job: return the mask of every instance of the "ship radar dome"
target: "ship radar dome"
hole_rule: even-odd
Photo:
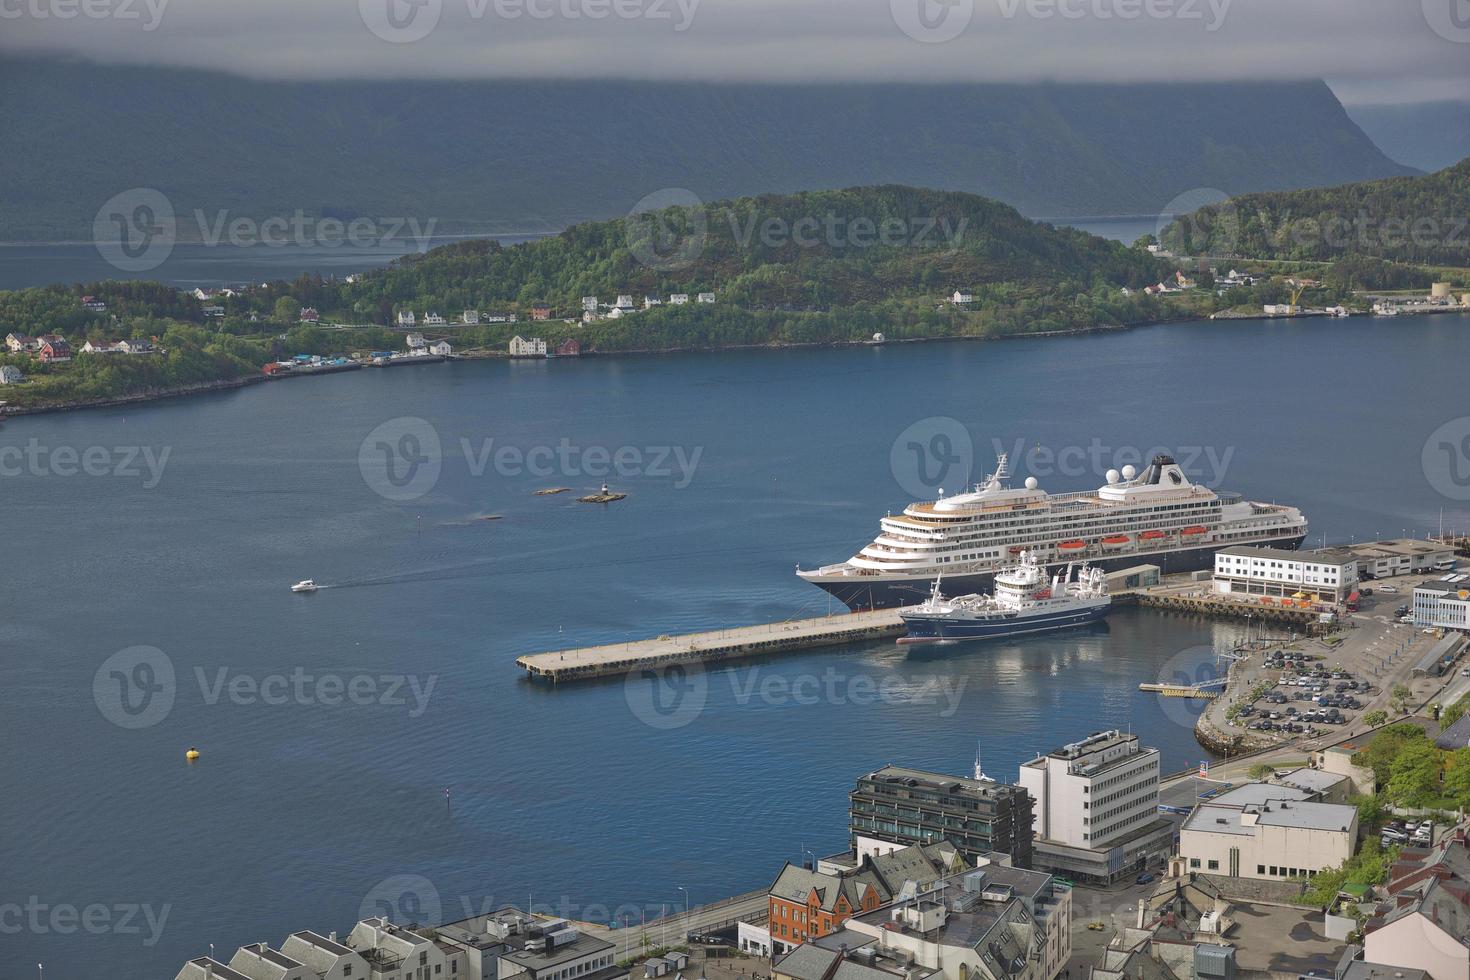
[[[1033,476],[1026,479],[1024,484],[1027,490],[1036,490],[1039,484],[1036,477]]]
[[[1121,478],[1120,472],[1116,469],[1109,469],[1106,474],[1106,482],[1111,485],[1119,482]]]
[[[1131,480],[1135,478],[1137,474],[1137,470],[1133,465],[1129,464],[1124,466],[1122,470],[1122,475],[1124,479]]]

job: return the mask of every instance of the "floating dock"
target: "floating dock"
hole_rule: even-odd
[[[1140,683],[1139,691],[1157,693],[1164,697],[1169,697],[1212,700],[1222,695],[1223,678],[1218,686],[1184,685],[1161,683]]]
[[[906,630],[896,608],[680,635],[526,655],[515,661],[531,678],[559,683],[628,674],[635,670],[660,668],[675,664],[713,665],[728,661],[782,654],[820,647],[900,636]]]

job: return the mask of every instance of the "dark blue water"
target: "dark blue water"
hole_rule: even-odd
[[[989,772],[1010,779],[1026,757],[1102,727],[1133,727],[1177,770],[1199,759],[1187,708],[1138,693],[1138,682],[1194,670],[1240,627],[1120,610],[1105,629],[917,656],[890,643],[802,655],[653,689],[609,683],[550,690],[523,682],[512,662],[522,652],[826,612],[825,595],[793,577],[793,567],[844,558],[873,535],[879,515],[904,504],[916,472],[890,450],[901,431],[946,432],[937,416],[962,420],[985,467],[992,440],[1025,442],[1024,462],[1098,442],[1111,464],[1130,448],[1205,447],[1224,460],[1223,486],[1300,505],[1333,540],[1467,521],[1454,483],[1420,461],[1429,434],[1464,413],[1465,317],[1385,320],[1196,324],[1067,339],[571,361],[427,365],[296,380],[128,410],[13,419],[0,429],[9,581],[0,601],[0,713],[6,805],[0,812],[0,976],[80,977],[105,964],[120,978],[171,976],[186,957],[309,928],[343,930],[387,894],[402,917],[452,918],[487,901],[527,901],[596,920],[702,901],[766,885],[784,860],[843,846],[847,792],[859,774],[891,761],[964,773],[981,739]],[[609,478],[629,498],[606,508],[531,493],[548,485],[593,490],[602,482],[594,447],[655,472]],[[427,457],[435,436],[443,448],[436,480],[430,463],[383,481],[382,448]],[[654,465],[665,446],[699,459],[688,485]],[[1042,484],[1057,491],[1097,485],[1102,477],[1067,464]],[[541,476],[494,452],[549,448],[554,471]],[[118,928],[129,906],[169,912],[155,943],[142,915]],[[290,691],[293,672],[357,687]],[[286,586],[309,575],[333,588],[297,597]],[[135,448],[166,459],[155,485]],[[66,911],[91,907],[91,929],[76,928]],[[120,670],[139,715],[120,709]],[[383,675],[410,675],[426,702]]]
[[[420,252],[461,240],[463,236],[427,236],[420,239],[405,237],[368,243],[349,241],[306,244],[293,243],[236,245],[225,242],[215,244],[177,243],[150,268],[139,270],[117,268],[91,243],[13,244],[0,243],[0,289],[20,289],[56,283],[88,283],[106,280],[144,279],[165,282],[185,289],[294,279],[305,273],[339,277],[381,267],[406,254]],[[493,236],[506,245],[521,242],[534,235]]]

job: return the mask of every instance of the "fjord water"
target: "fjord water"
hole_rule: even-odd
[[[936,434],[953,417],[974,437],[976,471],[989,466],[992,446],[1025,445],[1016,476],[1025,478],[1033,449],[1195,447],[1194,476],[1253,497],[1299,504],[1313,521],[1312,539],[1343,540],[1467,522],[1455,486],[1420,458],[1431,432],[1464,414],[1466,316],[1382,320],[1199,323],[1060,339],[525,362],[459,362],[304,379],[127,409],[10,419],[0,431],[9,576],[0,640],[0,732],[4,732],[0,976],[113,974],[126,978],[171,977],[185,958],[307,929],[342,930],[386,898],[402,919],[452,919],[489,901],[534,902],[583,919],[677,907],[767,885],[783,861],[842,847],[847,793],[858,775],[890,761],[965,773],[982,739],[987,771],[1006,779],[1032,754],[1107,726],[1132,727],[1177,771],[1200,759],[1187,706],[1138,693],[1139,681],[1209,670],[1209,650],[1231,645],[1243,627],[1124,609],[1102,629],[920,654],[887,642],[806,654],[687,678],[682,691],[615,682],[550,689],[522,680],[512,661],[527,651],[826,613],[826,595],[794,578],[793,567],[844,559],[909,499],[906,431]],[[438,481],[417,500],[386,499],[423,488],[365,481],[359,455],[374,429],[402,418],[423,419],[443,445]],[[108,700],[108,657],[140,644],[160,650],[175,673],[172,708],[140,729]],[[666,446],[698,461],[686,486],[673,471],[610,478],[629,498],[607,507],[532,492],[553,485],[589,492],[601,483],[572,450],[638,448],[649,467]],[[573,467],[537,476],[494,452],[561,446]],[[293,672],[377,685],[356,700],[292,683]],[[1090,464],[1041,479],[1054,492],[1100,484]],[[396,422],[367,442],[368,473],[376,454],[420,423]],[[119,922],[130,905],[168,913],[156,942],[144,914]],[[52,910],[105,906],[90,930]],[[308,576],[330,587],[312,596],[291,595],[288,585]],[[89,476],[64,451],[97,448]]]

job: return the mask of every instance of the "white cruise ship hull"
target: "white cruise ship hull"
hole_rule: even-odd
[[[804,580],[825,590],[854,611],[913,605],[928,597],[937,570],[927,568],[922,572],[886,572],[842,566],[798,573]],[[1293,532],[1286,536],[1245,541],[1223,541],[1199,547],[1180,547],[1150,551],[1141,548],[1116,556],[1088,557],[1089,564],[1108,572],[1147,564],[1156,565],[1164,574],[1213,569],[1215,553],[1225,547],[1241,543],[1296,550],[1307,536],[1305,530]],[[992,590],[996,570],[968,573],[951,569],[941,569],[946,592],[953,594],[986,593]],[[1053,570],[1063,568],[1066,561],[1054,561],[1048,566]]]

